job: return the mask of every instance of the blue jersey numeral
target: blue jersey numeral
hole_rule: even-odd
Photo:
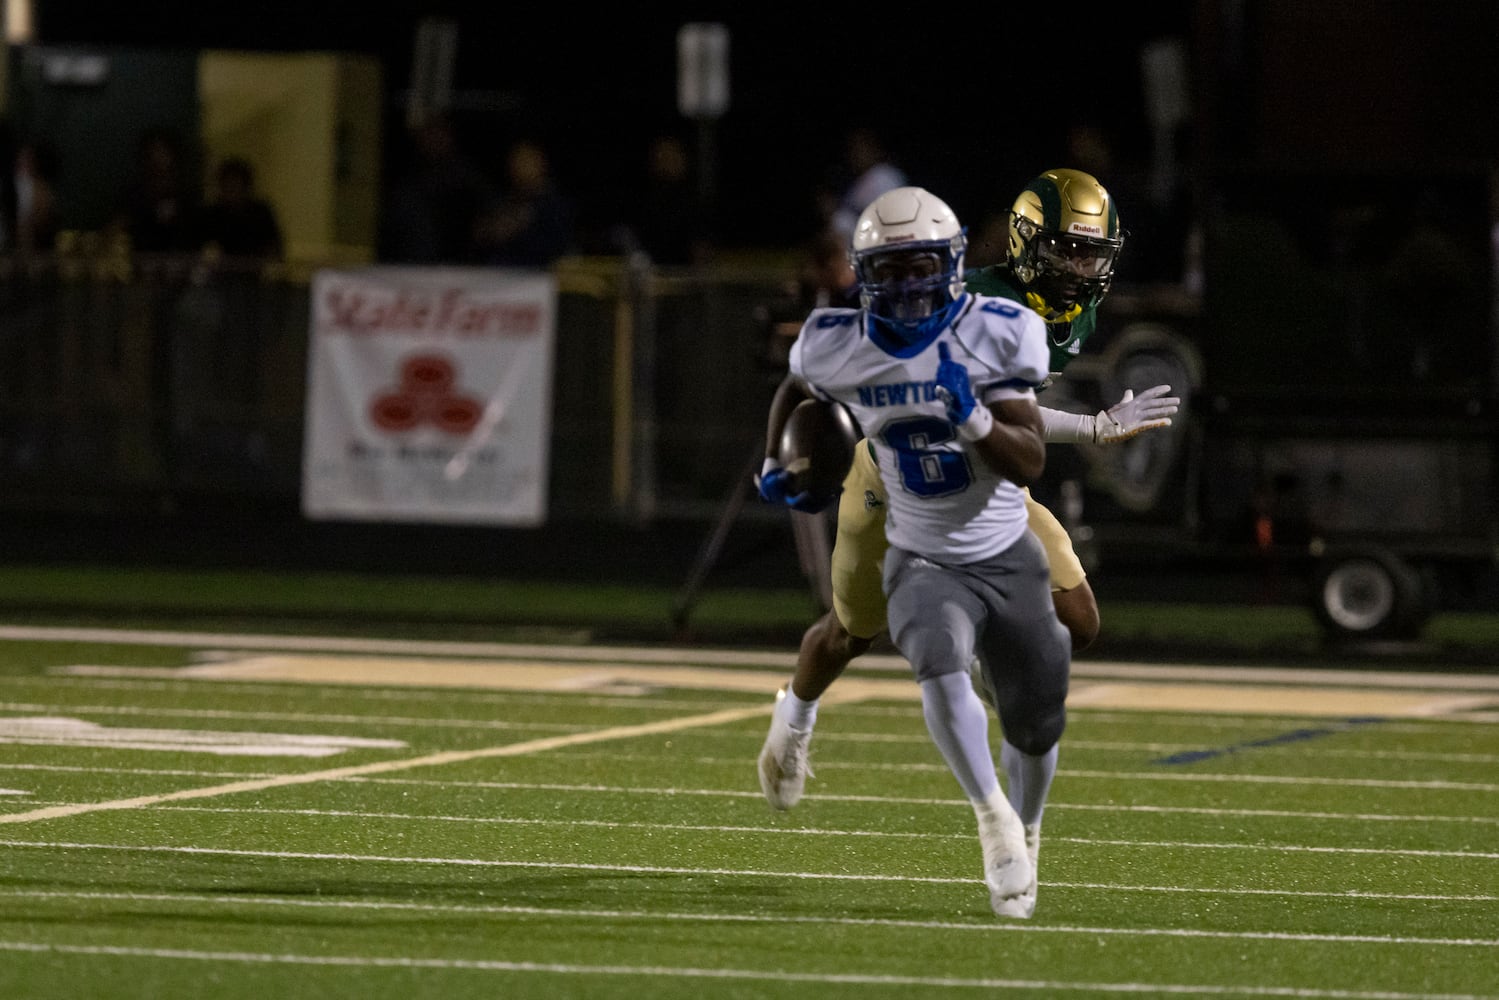
[[[901,479],[907,491],[917,496],[931,498],[946,496],[964,491],[972,483],[972,474],[966,454],[961,451],[940,450],[934,447],[955,439],[955,428],[945,419],[934,417],[915,417],[893,422],[882,429],[880,436],[884,443],[895,451]]]
[[[1003,300],[991,299],[983,303],[980,311],[994,313],[1006,318],[1014,318],[1020,315],[1021,311],[1019,307]]]

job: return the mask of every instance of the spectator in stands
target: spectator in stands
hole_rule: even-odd
[[[197,249],[194,237],[196,216],[199,205],[197,191],[190,181],[181,145],[173,134],[166,129],[152,128],[143,133],[138,140],[136,171],[127,186],[114,222],[114,228],[128,237],[132,250],[137,253],[167,253],[190,252]]]
[[[822,195],[822,211],[827,225],[844,241],[851,239],[856,222],[863,209],[885,192],[909,183],[905,171],[895,164],[878,133],[867,127],[855,127],[846,134],[843,167],[844,172],[828,184]]]
[[[448,115],[437,113],[420,120],[410,131],[412,162],[395,184],[383,212],[380,257],[384,261],[419,264],[477,264],[479,252],[474,229],[496,197],[492,183],[461,146],[455,124]]]
[[[808,314],[816,308],[859,308],[860,290],[856,274],[848,255],[848,244],[827,228],[815,233],[803,249],[795,280],[789,288],[785,299],[762,306],[762,323],[766,324],[769,340],[766,359],[779,378],[787,368],[791,345],[799,335]]]
[[[645,184],[632,212],[634,219],[630,227],[636,244],[657,264],[670,266],[703,263],[710,255],[710,237],[706,210],[692,172],[687,147],[681,139],[673,135],[662,134],[655,137],[648,147]]]
[[[575,248],[575,211],[572,199],[563,192],[554,179],[546,150],[535,140],[523,139],[512,144],[507,153],[507,184],[501,197],[483,217],[477,229],[483,263],[528,268],[545,268]]]
[[[55,148],[45,140],[31,139],[22,142],[16,152],[13,175],[14,205],[12,215],[14,249],[19,253],[47,254],[55,251],[57,237],[62,228],[62,215],[58,201],[58,183],[60,175],[60,162]]]
[[[167,338],[174,417],[167,446],[180,456],[194,457],[214,448],[236,450],[249,468],[263,458],[266,442],[255,422],[266,393],[268,357],[276,330],[275,316],[283,295],[265,266],[284,257],[283,235],[274,208],[257,193],[254,167],[245,158],[231,157],[221,160],[214,173],[214,194],[194,221],[195,245],[205,266],[196,271],[197,278],[180,289],[173,304],[173,324]],[[212,412],[217,416],[204,420],[202,415]]]
[[[274,208],[258,194],[253,166],[244,158],[232,157],[221,162],[216,172],[216,195],[203,210],[197,238],[199,247],[214,256],[244,263],[282,259],[284,252],[283,236]]]

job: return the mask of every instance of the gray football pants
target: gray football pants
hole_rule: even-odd
[[[1011,547],[992,558],[971,564],[943,565],[892,545],[885,556],[883,579],[892,641],[911,664],[918,681],[967,668],[976,653],[997,698],[997,709],[1005,740],[1027,755],[1042,755],[1058,742],[1064,729],[1071,654],[1071,635],[1057,618],[1051,596],[1049,570],[1043,547],[1029,530]]]

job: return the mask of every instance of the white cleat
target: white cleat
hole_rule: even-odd
[[[997,710],[997,699],[993,690],[984,676],[979,659],[975,656],[968,665],[968,672],[973,689],[980,699],[992,710]]]
[[[991,905],[997,915],[1027,917],[1031,914],[1023,902],[1026,892],[1031,893],[1033,910],[1036,875],[1035,865],[1028,850],[1025,829],[1019,817],[1004,800],[1001,810],[977,809],[980,839],[983,852],[985,881],[990,891]]]
[[[1028,919],[1033,915],[1036,903],[1038,882],[1038,864],[1040,829],[1039,824],[1024,826],[1025,845],[1032,872],[1032,878],[1026,890],[1017,896],[1003,901],[1003,905],[992,900],[997,915]]]
[[[813,730],[797,730],[790,727],[777,710],[772,715],[770,729],[758,759],[758,769],[760,784],[767,803],[774,809],[787,810],[795,806],[802,796],[806,779],[812,775],[809,762],[809,745]],[[786,695],[783,689],[777,693],[777,708]]]

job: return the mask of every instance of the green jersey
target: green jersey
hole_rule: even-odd
[[[1050,376],[1048,384],[1058,376],[1070,361],[1080,353],[1083,344],[1096,328],[1097,318],[1097,305],[1084,307],[1079,315],[1070,322],[1050,323],[1046,325],[1050,350]],[[1012,276],[1007,264],[998,264],[965,272],[965,291],[976,294],[1010,299],[1029,308],[1024,290]]]

